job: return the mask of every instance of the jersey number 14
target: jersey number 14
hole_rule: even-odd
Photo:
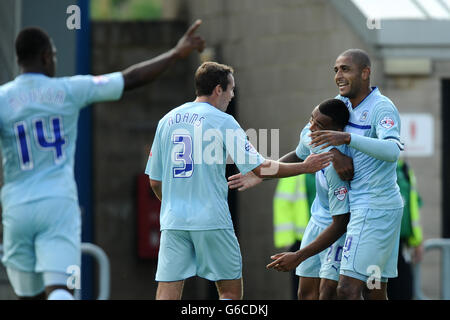
[[[64,138],[62,122],[62,117],[50,117],[50,135],[47,135],[44,128],[44,119],[36,119],[32,121],[32,126],[31,130],[33,133],[36,143],[40,150],[53,152],[54,158],[54,162],[57,164],[61,162],[65,157],[63,150],[63,147],[66,142]],[[15,123],[14,127],[21,168],[23,170],[29,170],[33,169],[33,158],[30,143],[30,139],[27,130],[27,124],[23,121]]]

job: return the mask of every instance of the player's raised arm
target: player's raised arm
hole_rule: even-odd
[[[194,50],[201,52],[205,46],[205,42],[203,38],[194,34],[202,22],[201,20],[196,20],[179,40],[176,46],[170,50],[154,58],[131,66],[122,72],[124,80],[124,90],[128,90],[136,88],[146,84],[152,81],[157,77],[177,60],[181,58],[185,58]]]

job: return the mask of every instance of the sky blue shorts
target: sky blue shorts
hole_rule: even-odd
[[[341,268],[341,274],[358,279],[365,282],[371,279],[379,280],[386,283],[388,278],[397,277],[397,265],[399,245],[400,232],[403,208],[396,209],[356,209],[351,211],[351,215],[349,223],[347,227],[347,234],[342,255]]]
[[[305,260],[296,269],[296,275],[303,277],[309,277],[327,279],[338,281],[339,279],[339,275],[341,256],[345,239],[345,234],[334,243],[327,249]],[[325,230],[325,229],[319,226],[310,220],[306,228],[304,235],[302,239],[300,248],[304,248],[317,238],[317,236]]]
[[[15,276],[10,279],[15,291],[27,296],[34,292],[39,292],[46,283],[42,280],[29,282],[29,279],[42,279],[42,273],[59,273],[63,275],[70,273],[69,268],[81,267],[81,222],[80,211],[77,201],[67,198],[47,198],[44,199],[14,206],[3,212],[3,246],[4,252],[2,261],[8,269],[8,275],[31,273],[24,277]],[[18,288],[22,286],[21,282],[27,282],[28,289],[24,292]],[[30,282],[37,283],[30,287]],[[39,275],[34,276],[37,272]]]
[[[216,230],[190,231],[178,230],[162,230],[161,235],[156,276],[156,281],[168,282],[184,280],[196,275],[211,281],[228,280],[234,280],[242,278],[242,259],[239,244],[233,229],[218,229]]]
[[[68,267],[72,265],[81,266],[81,252],[80,248],[81,238],[81,223],[80,210],[77,202],[68,198],[48,198],[15,206],[3,213],[3,237],[4,255],[2,261],[6,266],[29,272],[66,272]]]

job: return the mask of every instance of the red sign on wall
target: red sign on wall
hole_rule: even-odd
[[[148,175],[144,174],[139,174],[137,181],[137,206],[138,216],[137,220],[138,236],[138,257],[146,259],[156,259],[158,255],[160,239],[160,225],[159,220],[161,203],[151,189]]]

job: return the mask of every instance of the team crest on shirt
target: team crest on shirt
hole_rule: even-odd
[[[388,129],[392,128],[395,124],[394,120],[392,118],[388,117],[384,117],[380,122],[380,125],[384,128]]]
[[[363,111],[363,112],[359,120],[361,122],[365,122],[366,120],[368,115],[368,111],[367,110]]]
[[[348,191],[346,187],[338,187],[334,192],[334,194],[339,201],[343,201],[345,198]]]
[[[108,82],[109,81],[107,77],[102,75],[98,76],[94,76],[93,78],[93,82],[96,84],[104,84]]]

